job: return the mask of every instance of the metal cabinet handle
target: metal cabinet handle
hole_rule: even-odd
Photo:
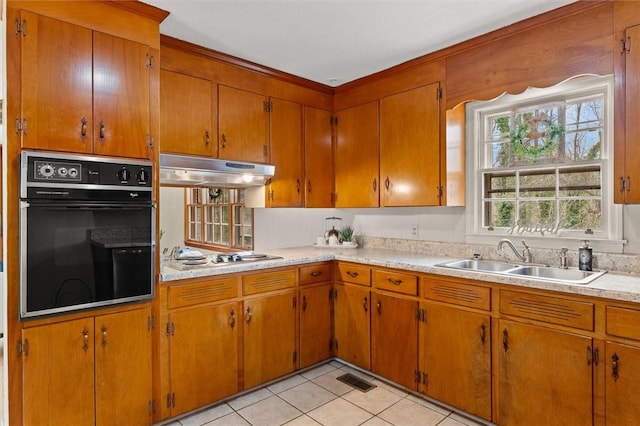
[[[376,192],[377,192],[377,178],[374,178],[372,183],[373,191]]]
[[[611,358],[612,360],[612,370],[611,370],[614,381],[617,381],[619,377],[619,370],[618,372],[619,366],[618,364],[619,358],[617,354],[618,353],[614,353]]]
[[[483,323],[480,328],[481,328],[481,334],[480,332],[481,341],[482,345],[484,345],[486,340],[486,325]]]
[[[385,180],[385,189],[388,191],[390,187],[390,180],[388,176]]]
[[[104,143],[105,142],[105,138],[106,128],[104,120],[100,120],[99,125],[99,139],[101,143]]]
[[[346,274],[353,278],[355,278],[360,274],[357,272],[347,271]]]
[[[306,295],[303,295],[302,302],[302,308],[303,312],[305,312],[307,308],[307,302]]]
[[[308,180],[307,190],[310,194],[312,190],[312,186],[311,181],[309,178]]]
[[[382,311],[381,313],[381,307],[382,305],[380,300],[378,300],[376,305],[378,314],[381,315]]]
[[[84,142],[86,140],[87,136],[87,132],[88,128],[87,125],[88,121],[87,121],[86,117],[82,117],[80,121],[81,121],[81,138]]]
[[[323,273],[320,271],[314,271],[309,274],[313,277],[317,277],[321,275]]]
[[[102,335],[102,340],[101,345],[104,347],[106,347],[107,343],[107,329],[106,325],[104,325],[101,327]]]
[[[206,130],[205,133],[205,145],[208,146],[210,142],[210,134],[208,130]]]
[[[236,317],[235,310],[232,308],[231,307],[230,314],[230,320],[231,318],[230,325],[231,329],[234,329],[236,322]]]
[[[403,281],[401,279],[397,279],[389,278],[387,280],[391,283],[395,285],[401,285]]]
[[[365,296],[363,300],[363,306],[364,312],[368,312],[368,298]]]
[[[227,144],[226,137],[223,133],[221,136],[222,146],[222,148],[226,148],[226,142]]]
[[[250,307],[247,307],[245,315],[246,322],[248,325],[251,321],[252,317],[252,312]]]
[[[301,189],[301,182],[299,178],[297,179],[296,180],[296,189],[298,194],[300,193]]]
[[[82,349],[85,351],[87,351],[89,347],[89,331],[86,327],[82,329],[83,339],[83,344]]]

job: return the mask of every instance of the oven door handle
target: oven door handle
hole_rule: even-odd
[[[155,203],[148,202],[144,203],[129,203],[107,202],[82,202],[70,201],[62,202],[20,201],[20,208],[36,207],[70,209],[107,209],[111,208],[124,209],[155,208]]]

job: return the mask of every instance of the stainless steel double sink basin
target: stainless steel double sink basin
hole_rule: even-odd
[[[584,271],[572,268],[566,269],[538,265],[514,264],[500,261],[486,260],[467,259],[445,262],[435,266],[462,270],[473,271],[483,273],[488,273],[525,278],[569,284],[575,284],[584,285],[588,284],[605,273],[607,271]]]

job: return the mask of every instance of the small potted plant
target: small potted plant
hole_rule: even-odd
[[[340,239],[342,243],[347,243],[351,245],[355,244],[355,231],[352,227],[347,225],[347,226],[342,227],[340,231]]]

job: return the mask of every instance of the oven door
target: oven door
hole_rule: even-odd
[[[154,290],[155,228],[155,206],[151,203],[50,202],[33,201],[21,203],[20,226],[20,310],[22,318],[34,317],[135,301],[152,299]]]

